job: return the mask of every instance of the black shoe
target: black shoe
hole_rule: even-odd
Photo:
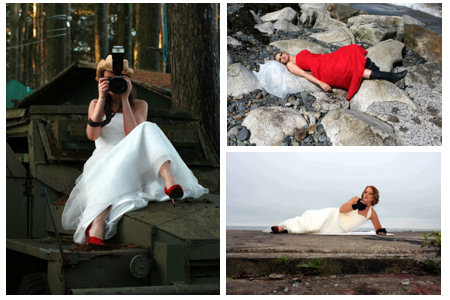
[[[397,73],[389,72],[375,71],[373,70],[370,75],[369,79],[382,79],[387,80],[393,83],[394,83],[400,80],[404,77],[405,77],[408,71],[406,70]]]
[[[271,229],[272,233],[288,233],[288,231],[286,230],[280,231],[279,227],[277,226],[272,226]]]

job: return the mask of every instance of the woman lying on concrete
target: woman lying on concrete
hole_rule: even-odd
[[[290,72],[294,74],[305,78],[321,87],[325,92],[332,92],[331,86],[348,90],[348,95],[347,100],[350,100],[359,89],[362,79],[382,79],[390,81],[394,83],[401,79],[406,75],[407,71],[397,73],[387,72],[383,72],[368,58],[366,58],[367,51],[356,44],[343,47],[332,53],[324,54],[314,54],[307,50],[303,50],[294,57],[285,52],[277,52],[274,56],[275,60],[285,65]],[[311,73],[305,72],[310,70]]]
[[[272,233],[294,233],[298,234],[307,233],[343,233],[351,231],[363,225],[367,220],[371,220],[377,234],[378,235],[386,236],[386,229],[382,227],[375,211],[373,208],[379,201],[379,191],[373,186],[367,186],[364,190],[361,197],[353,197],[339,208],[326,208],[318,210],[311,210],[307,211],[301,216],[286,220],[279,225],[271,227]]]

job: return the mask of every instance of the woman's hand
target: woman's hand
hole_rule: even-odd
[[[321,82],[320,87],[326,92],[332,92],[332,90],[331,86],[324,82]]]
[[[121,97],[122,101],[127,100],[128,100],[128,98],[131,92],[132,88],[132,86],[130,78],[126,76],[123,76],[123,78],[127,83],[127,88],[125,92],[121,94]]]
[[[101,100],[101,99],[105,99],[105,95],[106,93],[109,89],[109,81],[107,77],[104,77],[99,79],[98,88],[99,95],[98,99]]]

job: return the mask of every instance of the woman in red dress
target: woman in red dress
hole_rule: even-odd
[[[388,80],[394,83],[402,78],[406,75],[407,71],[396,73],[380,71],[378,67],[368,58],[366,58],[367,51],[356,44],[343,47],[332,53],[326,54],[314,54],[307,50],[303,50],[294,57],[285,52],[277,52],[274,56],[275,60],[286,65],[289,71],[294,74],[305,78],[321,87],[325,92],[332,92],[331,86],[348,90],[348,99],[349,101],[358,90],[361,83],[362,79],[381,79]],[[311,73],[305,72],[310,71]]]

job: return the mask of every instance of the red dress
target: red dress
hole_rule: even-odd
[[[358,90],[361,83],[365,67],[367,51],[361,47],[355,44],[343,47],[332,53],[326,54],[314,54],[307,50],[302,51],[296,55],[296,63],[299,68],[311,72],[313,76],[321,81],[326,83],[331,86],[341,88],[348,90],[348,96],[347,100],[349,101]]]

